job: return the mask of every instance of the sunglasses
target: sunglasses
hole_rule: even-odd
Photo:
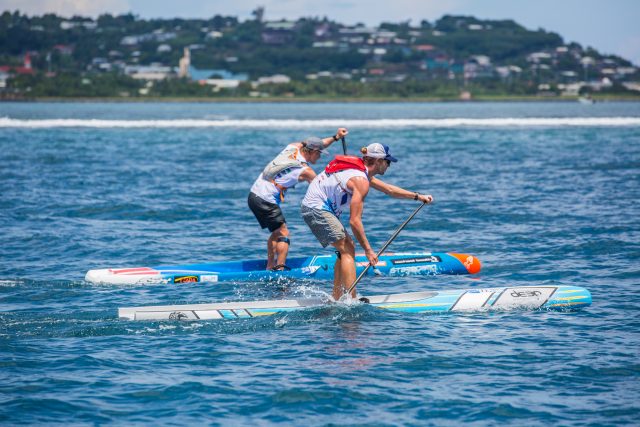
[[[387,164],[388,168],[390,166],[391,162],[390,160],[386,159],[384,159]]]

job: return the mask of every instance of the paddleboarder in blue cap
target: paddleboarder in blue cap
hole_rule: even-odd
[[[362,158],[351,156],[338,156],[328,164],[324,171],[316,176],[311,183],[301,204],[301,215],[323,247],[331,245],[336,249],[337,259],[335,263],[333,297],[337,301],[356,279],[355,252],[355,244],[339,218],[345,209],[350,209],[350,226],[371,265],[375,267],[378,259],[367,238],[362,220],[365,199],[370,187],[396,198],[416,200],[427,204],[433,202],[433,196],[411,191],[386,183],[375,177],[384,175],[391,164],[398,161],[391,153],[388,146],[378,143],[373,143],[361,149]],[[355,287],[352,291],[352,297],[356,296]]]

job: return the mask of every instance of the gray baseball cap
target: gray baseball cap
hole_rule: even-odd
[[[303,142],[307,148],[312,150],[323,151],[324,147],[324,145],[323,140],[317,137],[307,137]]]

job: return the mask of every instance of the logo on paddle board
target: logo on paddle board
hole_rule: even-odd
[[[190,283],[199,282],[199,277],[196,275],[191,275],[187,276],[175,276],[174,279],[174,283]]]
[[[541,292],[537,290],[530,291],[528,290],[524,290],[520,291],[516,290],[512,290],[511,295],[512,297],[516,298],[537,297],[541,295]]]
[[[315,272],[321,268],[321,266],[310,266],[308,267],[304,267],[300,270],[304,273],[309,275],[313,275]],[[325,269],[326,271],[326,268]]]
[[[416,265],[414,266],[394,267],[389,270],[389,274],[392,275],[405,276],[409,275],[426,274],[437,274],[437,265]]]
[[[169,319],[172,320],[183,320],[188,319],[188,316],[185,314],[181,312],[172,312],[171,314],[170,312]]]
[[[434,255],[430,256],[415,258],[393,259],[392,262],[395,265],[409,264],[426,263],[434,263],[441,262],[440,258]]]

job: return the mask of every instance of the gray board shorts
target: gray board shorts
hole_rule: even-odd
[[[325,247],[347,237],[348,233],[344,226],[336,216],[329,212],[323,210],[311,208],[303,205],[301,207],[301,214],[304,220],[311,230],[314,235],[323,247]]]

